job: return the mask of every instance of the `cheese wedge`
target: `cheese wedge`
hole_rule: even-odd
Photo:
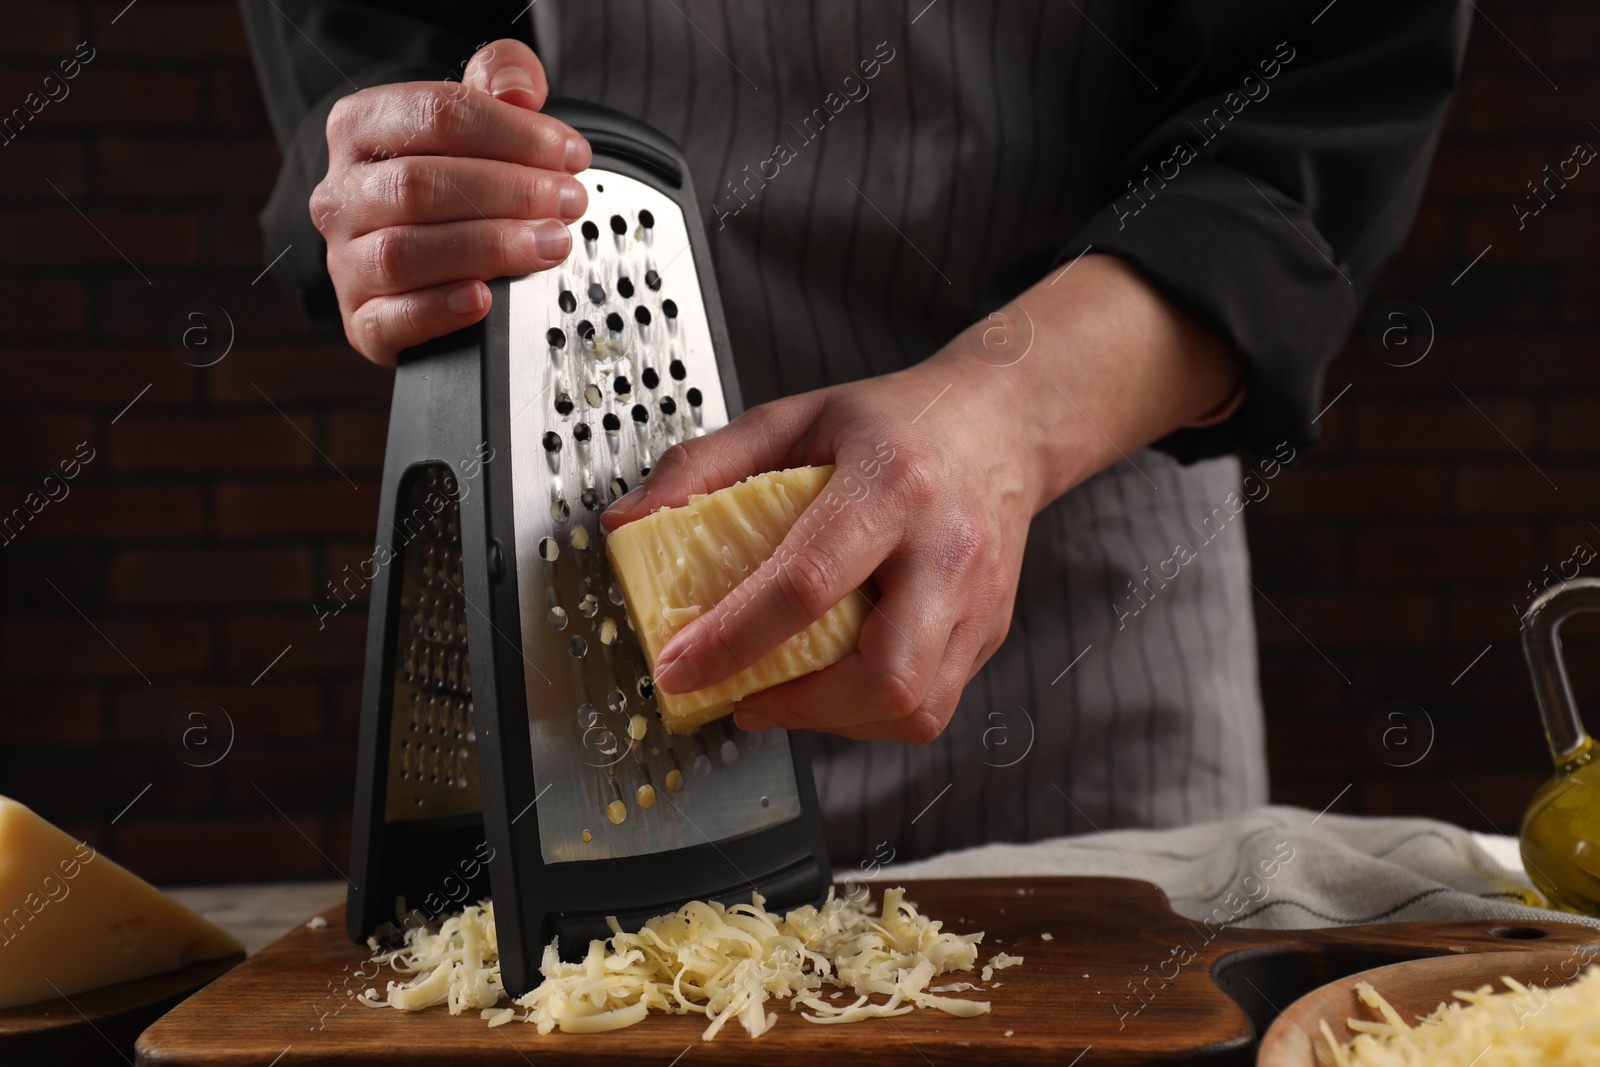
[[[662,509],[611,532],[606,548],[633,625],[652,664],[673,634],[723,600],[742,581],[772,581],[782,565],[779,560],[763,567],[831,477],[833,466],[798,468],[759,475],[711,494],[693,496],[684,507]],[[683,733],[729,713],[741,698],[823,668],[856,651],[860,628],[870,605],[857,590],[747,669],[717,684],[695,692],[674,695],[657,690],[658,707],[667,729]],[[821,508],[803,529],[828,521],[827,511]],[[728,625],[741,624],[736,613]]]
[[[194,963],[244,952],[241,942],[85,844],[75,840],[21,804],[0,795],[0,1009],[32,1003],[176,970]]]

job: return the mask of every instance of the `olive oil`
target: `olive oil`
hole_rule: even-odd
[[[1593,759],[1594,742],[1590,739],[1577,756],[1569,760],[1535,795],[1524,818],[1521,831],[1521,854],[1529,877],[1554,906],[1565,910],[1600,916],[1600,762]]]

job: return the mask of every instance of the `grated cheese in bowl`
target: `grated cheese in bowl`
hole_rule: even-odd
[[[1412,1027],[1368,982],[1356,984],[1358,999],[1381,1015],[1384,1021],[1349,1019],[1347,1025],[1358,1034],[1351,1042],[1339,1045],[1325,1019],[1319,1025],[1327,1050],[1319,1050],[1322,1063],[1342,1067],[1525,1067],[1575,1067],[1600,1063],[1600,966],[1592,966],[1572,984],[1551,988],[1524,985],[1509,976],[1501,979],[1510,991],[1496,994],[1488,984],[1472,992],[1455,991],[1456,1003],[1443,1003]]]
[[[811,1023],[835,1024],[902,1015],[921,1007],[965,1018],[989,1012],[989,1002],[939,995],[928,986],[935,976],[974,969],[983,932],[960,936],[946,931],[903,899],[904,889],[890,888],[883,893],[883,915],[831,895],[821,908],[807,905],[780,916],[765,910],[763,897],[752,893],[752,903],[729,906],[694,900],[671,914],[652,919],[637,933],[625,933],[611,919],[612,938],[591,941],[581,962],[563,963],[554,940],[543,953],[541,984],[504,1009],[492,901],[470,906],[438,927],[408,930],[402,948],[377,954],[373,959],[407,977],[389,982],[383,996],[373,987],[357,998],[365,1005],[413,1011],[445,1003],[452,1015],[475,1008],[491,1027],[519,1019],[535,1024],[540,1032],[594,1033],[634,1025],[651,1012],[704,1015],[710,1020],[701,1037],[710,1041],[730,1021],[738,1021],[753,1038],[769,1030],[778,1017],[766,1007],[772,999],[786,1000]],[[831,1004],[843,992],[854,994],[854,1001]]]

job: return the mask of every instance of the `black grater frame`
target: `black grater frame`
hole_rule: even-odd
[[[480,325],[408,354],[397,373],[385,473],[380,543],[397,510],[401,473],[420,462],[445,461],[458,469],[487,444],[494,458],[477,470],[460,508],[465,591],[483,817],[394,823],[384,821],[385,755],[395,645],[391,604],[398,593],[398,573],[373,587],[353,849],[355,864],[347,923],[351,936],[361,940],[395,919],[399,895],[412,909],[473,874],[472,892],[482,894],[477,858],[486,858],[496,915],[503,983],[508,991],[522,992],[534,985],[545,944],[559,935],[564,956],[576,958],[592,937],[607,936],[607,914],[629,929],[690,899],[747,901],[755,888],[776,908],[821,901],[831,878],[805,735],[787,735],[801,812],[797,818],[732,838],[649,855],[545,864],[533,804],[545,784],[534,780],[515,561],[511,451],[509,278],[491,281],[492,310]],[[561,100],[544,109],[586,135],[597,167],[645,182],[675,202],[683,214],[729,418],[743,410],[709,247],[685,161],[671,140],[642,123],[595,105]]]

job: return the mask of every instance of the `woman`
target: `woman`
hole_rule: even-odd
[[[1266,800],[1266,777],[1242,507],[1313,438],[1323,371],[1415,211],[1443,111],[1458,78],[1470,10],[1461,0],[1392,5],[1371,0],[973,3],[733,5],[720,0],[367,5],[349,0],[244,0],[247,23],[285,163],[263,219],[267,248],[311,313],[340,318],[353,347],[377,363],[486,315],[489,277],[553,268],[571,251],[566,223],[582,214],[587,145],[540,110],[551,91],[612,106],[657,126],[682,144],[701,195],[744,397],[758,405],[726,429],[668,454],[645,486],[606,512],[607,527],[759,471],[806,463],[883,463],[870,491],[805,540],[776,579],[741,597],[737,627],[714,612],[681,631],[656,663],[656,684],[671,692],[713,683],[752,661],[870,577],[881,593],[853,658],[742,702],[740,724],[820,730],[814,763],[836,862],[1130,825],[1160,826],[1223,817]],[[1243,485],[1237,449],[1268,457]]]

